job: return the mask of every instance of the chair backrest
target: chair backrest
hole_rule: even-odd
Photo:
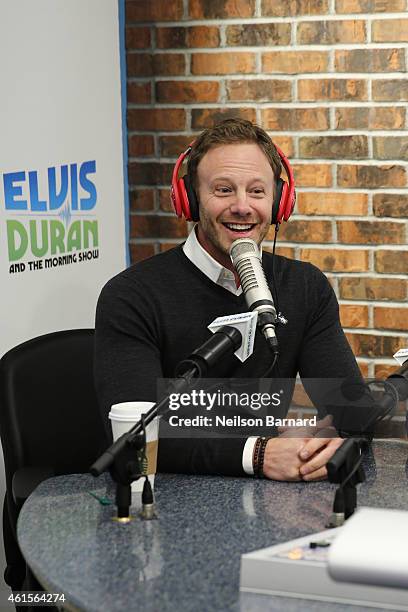
[[[10,491],[10,480],[17,469],[24,467],[49,466],[58,474],[85,472],[108,444],[93,383],[93,347],[94,329],[77,329],[46,334],[20,344],[5,354],[0,361],[0,434],[4,453],[7,487]]]
[[[3,449],[7,488],[3,511],[3,533],[7,565],[4,575],[6,583],[15,590],[21,590],[24,582],[30,574],[18,546],[16,536],[16,526],[19,508],[12,493],[12,481],[14,473],[23,468],[50,468],[50,473],[60,474],[86,472],[94,461],[108,446],[108,440],[99,408],[93,381],[94,329],[77,329],[46,334],[23,343],[8,351],[0,360],[0,435]]]

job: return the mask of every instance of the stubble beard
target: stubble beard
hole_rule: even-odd
[[[225,256],[229,256],[229,247],[223,243],[219,236],[219,232],[217,232],[217,228],[210,222],[206,219],[200,219],[201,232],[205,239],[207,244],[211,245],[214,249],[220,253]]]

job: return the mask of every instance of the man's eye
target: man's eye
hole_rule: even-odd
[[[216,187],[215,191],[218,193],[225,194],[227,194],[231,192],[231,189],[228,187]]]
[[[262,194],[264,193],[264,189],[262,188],[256,188],[252,190],[253,193],[259,195],[257,194]]]

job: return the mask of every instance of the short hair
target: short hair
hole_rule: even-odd
[[[218,146],[229,144],[244,143],[254,143],[258,145],[264,153],[268,160],[272,168],[276,182],[281,175],[282,169],[281,159],[274,144],[268,134],[259,126],[247,120],[238,118],[229,118],[222,121],[214,126],[203,131],[194,142],[188,158],[187,167],[187,173],[193,188],[197,189],[197,169],[201,160],[209,150]]]

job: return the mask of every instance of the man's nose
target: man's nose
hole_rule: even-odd
[[[241,216],[245,216],[251,214],[251,209],[249,201],[249,196],[245,190],[238,190],[235,194],[234,201],[230,204],[230,209],[232,213],[237,214]]]

